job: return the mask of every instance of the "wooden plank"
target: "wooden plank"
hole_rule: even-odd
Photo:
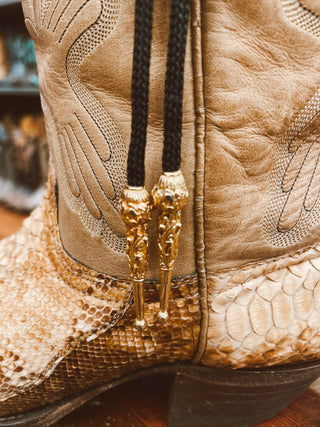
[[[167,403],[170,384],[168,378],[164,376],[152,376],[124,384],[112,390],[106,392],[94,399],[63,419],[54,426],[56,427],[142,427],[167,427]]]
[[[13,212],[1,206],[0,207],[0,239],[2,239],[12,234],[18,230],[21,226],[23,221],[26,217],[26,215],[23,215],[19,213]]]
[[[320,427],[320,397],[309,389],[302,394],[287,408],[279,415],[268,421],[258,425],[257,427]]]

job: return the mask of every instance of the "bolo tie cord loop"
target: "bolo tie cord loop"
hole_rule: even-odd
[[[133,287],[134,300],[136,309],[135,327],[142,330],[146,325],[144,317],[144,286],[147,268],[148,246],[148,224],[153,206],[159,210],[158,236],[160,301],[159,318],[164,322],[168,317],[168,309],[173,267],[178,254],[179,238],[181,226],[181,209],[185,204],[188,196],[188,192],[181,170],[182,101],[185,51],[190,7],[189,0],[171,0],[171,7],[168,52],[165,87],[164,116],[164,137],[162,163],[163,172],[150,197],[144,186],[145,172],[145,154],[148,114],[149,78],[152,31],[152,1],[144,0],[136,0],[134,56],[132,79],[132,125],[131,140],[128,157],[128,187],[124,192],[120,201],[120,214],[127,227],[126,239],[127,243],[127,255]]]
[[[182,123],[182,110],[185,54],[190,7],[190,0],[171,0],[171,9],[168,51],[165,88],[164,121],[164,138],[162,162],[163,172],[157,184],[152,191],[153,204],[159,210],[158,232],[159,273],[160,289],[160,309],[158,314],[161,321],[166,321],[169,316],[168,312],[171,284],[171,279],[174,266],[178,253],[181,224],[181,211],[187,200],[188,192],[184,178],[180,170],[181,158]]]
[[[146,324],[144,317],[144,291],[148,260],[148,247],[149,243],[148,232],[148,224],[151,218],[152,200],[148,192],[144,187],[145,175],[145,153],[148,118],[149,82],[150,59],[152,34],[153,0],[136,0],[135,11],[134,52],[133,62],[131,96],[132,100],[132,114],[131,139],[128,157],[127,170],[128,187],[120,198],[119,213],[126,225],[126,251],[133,288],[133,293],[136,312],[135,327],[139,330],[145,329]]]

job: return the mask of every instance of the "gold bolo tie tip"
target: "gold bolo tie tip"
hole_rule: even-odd
[[[160,310],[158,314],[160,320],[166,321],[168,317],[168,309],[173,267],[178,254],[179,240],[181,225],[181,211],[187,200],[188,196],[188,192],[184,178],[180,170],[175,172],[165,172],[161,175],[158,184],[152,189],[152,196],[154,205],[159,211],[159,224],[158,247],[159,254],[160,306]]]
[[[152,205],[152,201],[148,192],[144,187],[128,187],[124,192],[120,200],[119,211],[120,215],[126,226],[126,249],[130,272],[133,285],[133,291],[136,314],[135,325],[136,329],[141,330],[145,329],[146,323],[144,317],[144,287],[148,262],[148,223],[151,217]]]

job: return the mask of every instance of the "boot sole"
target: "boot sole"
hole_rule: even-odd
[[[261,369],[243,370],[230,370],[183,364],[157,366],[139,371],[108,383],[77,394],[41,408],[16,415],[0,417],[0,427],[8,426],[33,427],[45,427],[50,426],[88,401],[102,393],[124,383],[146,376],[160,374],[172,376],[172,383],[169,397],[168,422],[169,427],[249,427],[273,417],[279,413],[287,406],[314,381],[320,376],[320,361],[312,363]]]

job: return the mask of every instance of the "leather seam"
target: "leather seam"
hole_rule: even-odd
[[[256,267],[267,266],[274,264],[275,262],[279,262],[288,260],[291,258],[296,261],[289,265],[293,265],[305,260],[303,258],[297,261],[297,256],[303,256],[309,251],[315,250],[318,251],[320,250],[319,245],[319,241],[313,245],[296,251],[288,254],[282,255],[278,257],[274,257],[267,259],[263,259],[256,261],[242,264],[239,266],[228,269],[217,270],[214,274],[210,274],[208,277],[210,278],[218,276],[222,274],[230,273],[235,272],[235,274],[249,270]],[[316,253],[313,257],[307,258],[312,260],[318,256]]]
[[[201,14],[201,0],[193,0],[191,6],[192,56],[193,67],[194,91],[195,113],[196,117],[195,128],[196,161],[195,184],[195,236],[196,262],[200,295],[200,308],[201,312],[200,329],[198,344],[197,348],[192,360],[193,363],[199,363],[205,351],[206,346],[209,320],[208,313],[208,300],[207,277],[205,253],[204,203],[205,174],[205,116],[204,95],[203,72],[202,37]]]

